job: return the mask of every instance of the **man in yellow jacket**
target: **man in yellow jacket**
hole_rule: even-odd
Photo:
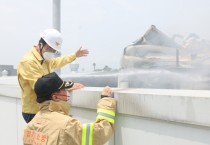
[[[55,29],[47,29],[40,34],[41,38],[37,46],[33,46],[31,50],[21,59],[18,65],[17,70],[18,81],[21,88],[21,95],[22,113],[23,117],[27,123],[32,119],[39,110],[38,103],[37,105],[36,99],[36,95],[33,88],[36,81],[36,80],[42,76],[47,74],[53,72],[53,70],[64,66],[65,65],[72,62],[73,61],[78,57],[88,56],[89,51],[86,49],[79,48],[75,53],[59,57],[54,58],[55,53],[60,51],[62,42],[62,37],[60,33]],[[79,83],[75,83],[75,85],[80,85]]]
[[[40,110],[32,120],[32,121],[28,123],[26,128],[24,130],[24,135],[23,139],[24,145],[103,145],[109,140],[113,133],[114,129],[116,103],[115,99],[110,97],[112,92],[111,87],[106,87],[103,89],[101,94],[102,98],[98,102],[96,122],[88,124],[83,124],[78,120],[68,115],[70,106],[67,102],[68,96],[66,89],[73,87],[73,82],[66,82],[61,79],[57,74],[53,72],[42,77],[38,79],[35,85],[35,91],[37,96],[37,100],[40,105]]]

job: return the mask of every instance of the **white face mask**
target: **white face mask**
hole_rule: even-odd
[[[55,53],[51,52],[44,52],[43,55],[44,59],[47,60],[53,59],[55,57]]]

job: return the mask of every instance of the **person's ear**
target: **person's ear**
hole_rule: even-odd
[[[58,102],[59,100],[59,99],[54,93],[51,97],[52,100]]]
[[[43,48],[43,44],[41,43],[39,43],[40,50],[41,49]]]

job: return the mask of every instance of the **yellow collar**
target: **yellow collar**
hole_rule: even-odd
[[[48,110],[52,112],[58,112],[65,115],[68,115],[70,110],[70,105],[67,103],[69,102],[61,101],[56,102],[52,100],[48,100],[50,101],[46,101],[42,103],[40,103],[40,110],[45,111],[43,110]]]
[[[33,54],[36,58],[38,60],[41,62],[43,59],[35,47],[37,46],[33,46],[32,48],[32,52]]]

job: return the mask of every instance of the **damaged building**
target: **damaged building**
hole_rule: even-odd
[[[210,57],[210,45],[209,41],[203,40],[198,37],[195,37],[195,35],[191,35],[187,38],[182,40],[180,44],[175,41],[176,36],[171,38],[159,30],[153,25],[152,25],[146,33],[139,39],[130,45],[124,48],[124,52],[121,61],[121,67],[122,67],[120,80],[124,82],[127,81],[129,87],[157,88],[178,89],[209,89],[210,79],[209,67]]]

